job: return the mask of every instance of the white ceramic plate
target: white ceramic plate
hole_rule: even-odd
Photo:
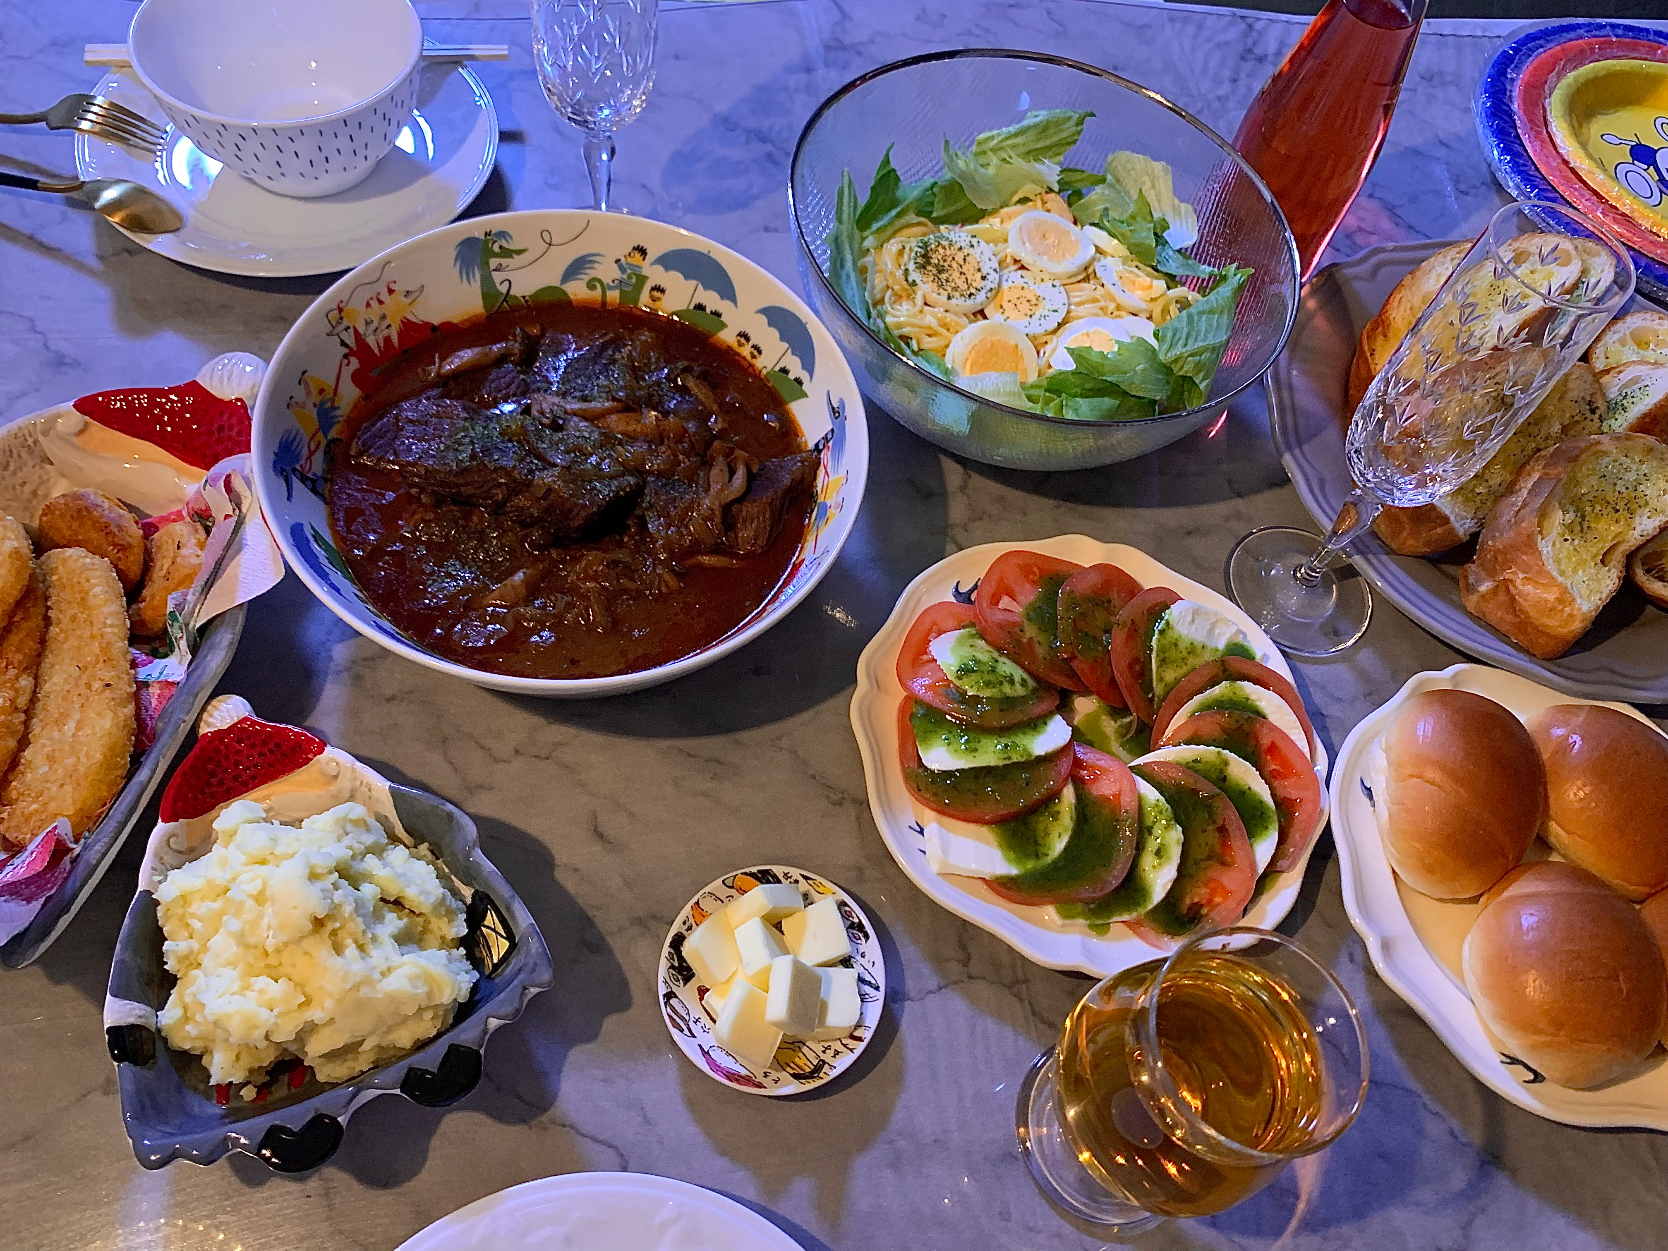
[[[1290,680],[1293,673],[1273,643],[1239,607],[1219,593],[1183,577],[1131,546],[1103,543],[1083,535],[1069,535],[1034,542],[990,544],[966,549],[927,569],[905,589],[891,615],[860,656],[850,717],[864,765],[870,806],[885,845],[901,869],[924,893],[952,912],[994,934],[1039,965],[1105,977],[1153,958],[1159,953],[1121,925],[1113,925],[1107,935],[1097,936],[1083,922],[1062,920],[1051,906],[1023,906],[1001,899],[977,879],[939,876],[926,865],[923,824],[932,821],[955,825],[915,804],[904,786],[898,763],[897,710],[904,693],[895,673],[897,655],[909,628],[927,604],[951,599],[958,590],[964,599],[997,556],[1009,550],[1031,550],[1087,565],[1104,561],[1120,566],[1144,587],[1160,585],[1229,616],[1247,632],[1266,664]],[[1241,924],[1273,929],[1286,915],[1295,901],[1314,842],[1300,865],[1284,873],[1250,908]],[[1328,758],[1323,744],[1317,744],[1316,770],[1324,790]]]
[[[415,111],[390,152],[365,181],[345,191],[315,199],[283,197],[222,169],[179,132],[169,127],[162,153],[152,162],[129,149],[78,132],[75,137],[76,164],[82,178],[128,178],[159,191],[186,215],[186,226],[173,234],[153,236],[122,232],[153,252],[205,270],[256,277],[300,276],[348,270],[397,243],[452,221],[479,193],[495,162],[499,126],[491,97],[470,68],[437,63],[423,68]],[[166,126],[166,117],[129,68],[111,70],[94,90]]]
[[[1397,880],[1385,854],[1375,817],[1368,768],[1372,752],[1393,713],[1412,695],[1431,689],[1461,689],[1492,698],[1523,719],[1556,703],[1583,702],[1519,676],[1483,666],[1459,664],[1442,671],[1417,674],[1390,701],[1361,721],[1343,743],[1331,787],[1331,811],[1346,910],[1382,979],[1421,1016],[1462,1064],[1480,1081],[1509,1101],[1549,1120],[1584,1127],[1641,1127],[1668,1131],[1668,1066],[1660,1049],[1641,1074],[1596,1090],[1576,1091],[1551,1084],[1522,1062],[1499,1050],[1472,1006],[1460,970],[1460,948],[1478,909],[1473,901],[1432,901]],[[1648,724],[1649,720],[1625,704],[1603,703]]]
[[[396,1251],[557,1251],[561,1248],[606,1248],[610,1251],[693,1251],[721,1247],[728,1251],[800,1251],[798,1244],[764,1218],[727,1197],[681,1181],[645,1174],[614,1172],[588,1172],[538,1179],[489,1195],[435,1222],[403,1243]]]
[[[699,1070],[722,1084],[745,1093],[776,1097],[798,1094],[827,1084],[849,1068],[867,1045],[879,1021],[884,1004],[886,976],[882,949],[869,918],[848,894],[828,880],[798,868],[781,865],[759,865],[740,870],[709,883],[680,912],[668,933],[659,962],[658,985],[663,1018],[675,1043]],[[759,883],[784,882],[797,886],[808,904],[830,895],[838,898],[853,950],[849,966],[858,969],[862,1016],[856,1031],[844,1038],[827,1041],[784,1039],[770,1068],[759,1071],[729,1054],[712,1036],[714,1014],[702,1003],[709,988],[701,984],[682,953],[682,942],[705,918]]]

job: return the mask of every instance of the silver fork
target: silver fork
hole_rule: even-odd
[[[49,129],[81,131],[154,154],[161,149],[166,134],[165,130],[149,119],[105,97],[76,92],[65,97],[45,111],[21,114],[0,113],[0,124],[24,124],[45,123]]]

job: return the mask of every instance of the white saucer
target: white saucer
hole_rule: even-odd
[[[571,1247],[606,1247],[613,1251],[668,1251],[672,1248],[723,1248],[727,1251],[800,1251],[796,1243],[769,1221],[724,1195],[674,1179],[637,1173],[591,1172],[548,1177],[518,1185],[476,1201],[425,1228],[401,1245],[398,1251],[530,1251]]]
[[[243,276],[280,277],[320,274],[350,269],[399,242],[452,221],[481,190],[494,164],[498,137],[497,116],[489,93],[468,67],[437,63],[424,69],[415,113],[391,152],[362,184],[331,196],[314,199],[283,198],[231,173],[220,177],[220,166],[170,126],[162,153],[150,163],[133,151],[79,132],[75,136],[76,162],[81,178],[127,178],[158,189],[187,216],[183,230],[159,237],[122,232],[151,251],[195,267]],[[111,70],[94,90],[166,126],[166,118],[129,68]]]

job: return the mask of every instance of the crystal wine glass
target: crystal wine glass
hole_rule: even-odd
[[[1237,927],[1196,935],[1171,954],[1114,975],[1097,984],[1067,1016],[1057,1046],[1040,1056],[1020,1089],[1017,1118],[1018,1143],[1037,1184],[1058,1206],[1082,1220],[1132,1234],[1170,1217],[1206,1216],[1224,1211],[1264,1188],[1294,1160],[1322,1149],[1349,1128],[1365,1098],[1369,1069],[1365,1033],[1351,998],[1330,972],[1293,940],[1263,929]]]
[[[612,161],[615,155],[614,132],[636,118],[645,106],[653,81],[657,34],[658,0],[531,0],[535,62],[541,86],[553,109],[585,134],[583,148],[596,211],[618,209],[610,202]]]
[[[1465,483],[1488,463],[1633,293],[1635,274],[1628,252],[1610,233],[1563,205],[1516,201],[1501,209],[1379,372],[1352,417],[1345,443],[1353,486],[1325,540],[1295,527],[1266,527],[1244,536],[1229,555],[1227,577],[1231,594],[1281,648],[1301,656],[1326,656],[1352,645],[1366,630],[1372,603],[1362,578],[1342,579],[1328,567],[1334,556],[1368,529],[1383,506],[1414,507],[1431,503]]]

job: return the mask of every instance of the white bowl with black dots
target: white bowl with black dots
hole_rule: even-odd
[[[416,103],[422,44],[421,22],[408,0],[287,0],[281,5],[248,0],[145,0],[131,22],[129,45],[133,69],[173,126],[209,157],[272,192],[309,199],[342,191],[364,180],[393,145]]]

